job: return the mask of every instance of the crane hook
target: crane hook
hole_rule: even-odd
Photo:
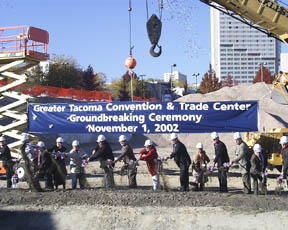
[[[162,47],[157,44],[153,44],[151,48],[150,49],[150,54],[154,57],[159,57],[161,55],[162,51]],[[157,51],[156,53],[154,50],[156,47],[156,45],[159,49],[158,53]]]

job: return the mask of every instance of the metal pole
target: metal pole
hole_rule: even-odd
[[[133,103],[133,76],[134,72],[132,70],[131,75],[131,82],[130,80],[131,86],[131,100]]]
[[[263,82],[263,67],[262,62],[260,67],[261,69],[261,82]]]

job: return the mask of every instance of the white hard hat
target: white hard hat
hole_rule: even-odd
[[[280,138],[280,142],[278,143],[283,144],[287,144],[288,142],[288,136],[283,136]]]
[[[1,135],[0,140],[2,142],[6,141],[6,139],[3,135],[2,137]]]
[[[122,142],[127,140],[126,136],[124,135],[120,135],[119,138],[119,142]]]
[[[240,132],[236,132],[233,134],[234,140],[240,139],[241,138],[242,139],[241,133]]]
[[[170,140],[174,140],[178,138],[178,134],[176,133],[172,133],[170,137]]]
[[[23,142],[29,140],[29,137],[27,135],[23,135],[20,140]]]
[[[153,142],[152,141],[148,139],[149,140],[146,140],[144,145],[145,147],[150,146],[154,145],[153,144]]]
[[[64,141],[62,137],[59,137],[56,139],[56,143],[63,143]]]
[[[203,144],[200,142],[196,144],[196,148],[201,149],[203,149]]]
[[[262,150],[262,148],[260,144],[255,144],[253,148],[254,152],[261,152]]]
[[[79,146],[79,141],[77,140],[75,140],[72,142],[72,146]]]
[[[211,135],[211,139],[213,140],[217,138],[218,136],[219,138],[219,134],[216,132],[212,132]]]
[[[43,148],[45,147],[45,145],[43,141],[39,141],[37,144],[38,147]]]
[[[105,141],[106,140],[105,136],[101,134],[101,135],[98,136],[97,141],[98,142]]]

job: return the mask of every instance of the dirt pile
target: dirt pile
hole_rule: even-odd
[[[271,86],[264,83],[258,83],[251,85],[240,85],[232,87],[225,87],[217,91],[206,94],[190,94],[180,98],[176,101],[187,102],[200,102],[223,101],[238,101],[257,100],[259,103],[259,132],[266,132],[274,128],[283,128],[288,127],[288,105],[284,105],[274,102],[271,98]],[[214,150],[211,141],[210,137],[210,133],[206,133],[202,134],[200,133],[198,134],[181,134],[180,137],[181,141],[186,144],[186,145],[190,150],[195,151],[195,146],[197,142],[202,142],[206,150],[213,155]],[[169,145],[169,139],[170,135],[166,134],[158,135],[147,135],[147,137],[152,139],[157,145],[161,146],[165,146]],[[235,144],[231,133],[220,133],[220,139],[224,141],[227,146],[229,152],[233,155]]]

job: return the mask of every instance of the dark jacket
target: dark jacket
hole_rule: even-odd
[[[250,173],[256,175],[260,175],[261,177],[262,169],[262,163],[263,163],[260,157],[259,157],[255,154],[253,154],[250,161],[251,162],[251,166]]]
[[[133,150],[129,144],[126,144],[124,147],[123,145],[121,150],[122,152],[118,159],[117,159],[118,161],[123,160],[124,163],[127,164],[128,164],[129,161],[132,160],[136,161],[135,154],[134,156]]]
[[[40,156],[41,160],[39,161],[41,162],[40,167],[41,170],[48,170],[50,172],[52,169],[52,162],[51,155],[46,149],[43,151],[41,151]]]
[[[226,146],[223,142],[219,140],[218,142],[214,144],[215,152],[215,156],[214,163],[218,163],[217,164],[218,167],[223,166],[224,163],[228,163],[230,161],[227,150]]]
[[[184,144],[178,140],[176,144],[173,145],[173,151],[170,156],[171,159],[174,158],[175,162],[179,168],[184,167],[189,168],[189,167],[191,163],[191,159]]]
[[[93,153],[90,158],[90,160],[96,160],[105,161],[109,159],[113,161],[114,161],[114,157],[111,146],[110,145],[108,142],[104,141],[103,145],[101,147],[97,144],[96,148],[94,148]]]
[[[6,145],[2,145],[4,146],[0,148],[0,160],[4,161],[3,162],[3,164],[5,168],[12,163],[12,159],[9,147],[5,144]]]

